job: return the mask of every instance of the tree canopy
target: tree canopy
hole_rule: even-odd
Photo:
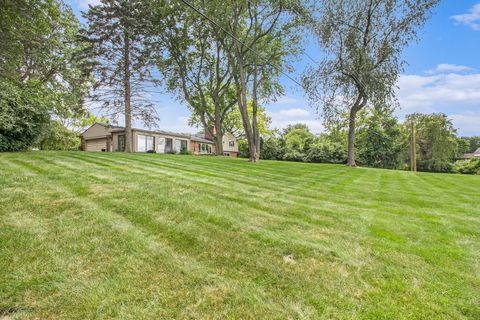
[[[325,53],[323,59],[318,65],[311,68],[306,72],[303,80],[311,104],[323,110],[325,122],[333,121],[339,117],[347,118],[349,122],[348,147],[348,165],[355,165],[355,124],[357,113],[368,104],[387,106],[395,106],[395,86],[404,63],[401,57],[402,50],[417,37],[419,28],[422,27],[431,14],[433,9],[440,1],[436,0],[368,0],[364,1],[350,0],[341,1],[333,0],[324,0],[320,5],[320,17],[318,22],[310,25]]]
[[[83,101],[85,93],[90,82],[88,70],[89,60],[81,56],[85,45],[78,37],[79,23],[71,9],[55,0],[3,0],[0,9],[0,33],[2,37],[0,44],[0,84],[2,93],[0,97],[0,108],[2,116],[0,120],[1,149],[5,151],[25,150],[36,143],[43,131],[48,130],[49,121],[65,117],[78,117],[85,112]]]

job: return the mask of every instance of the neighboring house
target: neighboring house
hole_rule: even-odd
[[[154,151],[158,153],[179,153],[182,151],[189,151],[193,154],[198,155],[215,154],[215,148],[212,140],[203,137],[193,136],[186,134],[176,133],[158,130],[154,131],[132,128],[132,152],[143,152]],[[81,146],[83,151],[101,151],[105,152],[120,151],[124,151],[125,147],[125,128],[98,123],[96,123],[81,133]],[[227,151],[229,156],[236,157],[238,153],[238,148]],[[229,135],[226,139],[232,139]],[[237,144],[235,139],[233,145]]]
[[[463,158],[466,159],[480,159],[480,148],[479,148],[473,153],[468,153],[464,154]]]
[[[230,133],[225,133],[223,136],[222,140],[223,146],[223,155],[236,157],[238,154],[238,144],[236,139],[234,135]]]

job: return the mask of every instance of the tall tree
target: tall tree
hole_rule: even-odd
[[[156,123],[158,119],[149,91],[154,82],[151,76],[152,68],[151,53],[151,5],[149,1],[135,0],[101,0],[100,5],[90,6],[88,11],[82,15],[87,21],[87,28],[84,32],[85,39],[90,43],[90,54],[98,60],[93,70],[96,77],[96,86],[91,100],[100,103],[103,110],[116,120],[123,115],[125,123],[125,152],[132,152],[132,119],[141,120],[145,125],[150,126]]]
[[[402,136],[401,127],[393,114],[391,108],[379,106],[375,108],[365,108],[361,113],[358,120],[358,132],[356,136],[356,143],[358,151],[358,158],[361,164],[372,167],[396,169],[400,167],[403,153],[406,146]]]
[[[348,165],[355,166],[355,125],[357,113],[369,103],[375,105],[396,106],[395,86],[404,63],[401,57],[402,50],[411,42],[418,38],[418,31],[425,23],[440,0],[367,0],[363,1],[353,0],[323,0],[320,6],[320,22],[311,26],[320,44],[325,50],[324,58],[317,67],[310,68],[305,74],[303,80],[311,104],[323,109],[325,121],[328,122],[347,115],[349,123],[348,144]]]
[[[156,17],[155,24],[160,46],[167,48],[167,56],[159,50],[156,60],[162,74],[166,79],[167,87],[170,91],[175,93],[180,100],[186,102],[192,112],[192,123],[201,125],[206,132],[213,138],[216,146],[217,154],[223,155],[223,121],[236,104],[236,98],[233,83],[232,69],[228,63],[222,43],[218,33],[213,31],[195,11],[185,9],[185,5],[177,1],[173,1],[167,7],[160,5],[156,6]],[[192,1],[193,4],[200,6],[202,1]]]
[[[208,21],[211,29],[215,31],[222,43],[232,70],[238,105],[250,153],[250,161],[255,162],[259,161],[260,153],[260,137],[257,118],[259,102],[271,99],[282,93],[283,89],[277,81],[282,71],[288,69],[288,57],[296,52],[297,36],[293,31],[295,24],[288,20],[292,1],[250,0],[240,0],[225,3],[214,1],[207,1],[203,7],[207,16],[214,17],[215,21]],[[248,101],[252,101],[252,115],[248,111]]]
[[[416,113],[407,116],[405,123],[406,128],[405,132],[410,132],[409,126],[413,123],[416,132],[417,160],[419,170],[424,171],[429,171],[442,172],[449,171],[452,163],[458,155],[458,141],[456,135],[456,131],[451,120],[444,114],[426,114]]]

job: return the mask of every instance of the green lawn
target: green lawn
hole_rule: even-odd
[[[59,152],[0,154],[0,319],[91,319],[95,318],[148,319],[480,319],[480,178],[476,176],[429,174],[347,167],[343,166],[264,161],[254,165],[241,159],[144,154]]]

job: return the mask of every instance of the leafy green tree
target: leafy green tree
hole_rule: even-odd
[[[179,100],[186,102],[192,112],[190,124],[202,127],[213,139],[216,146],[217,154],[223,154],[223,146],[222,139],[224,131],[223,122],[237,102],[233,80],[232,70],[227,60],[223,40],[216,31],[212,30],[202,17],[192,10],[185,10],[185,5],[178,1],[171,1],[168,6],[156,5],[156,33],[159,43],[166,48],[167,54],[161,52],[156,57],[156,63],[162,71],[162,76],[166,79],[167,89],[175,94]],[[191,1],[196,6],[203,7],[200,1]]]
[[[309,130],[308,126],[304,124],[293,124],[295,125],[290,125],[285,128],[281,137],[282,142],[284,146],[284,152],[283,159],[291,161],[303,161],[304,157],[315,137]]]
[[[324,58],[317,67],[311,68],[306,72],[303,81],[312,105],[322,108],[325,121],[330,122],[344,117],[349,121],[348,144],[348,165],[355,166],[355,128],[357,113],[370,103],[376,105],[395,106],[395,85],[402,68],[401,52],[410,43],[417,38],[418,29],[424,25],[439,0],[367,0],[363,1],[353,0],[325,0],[321,2],[319,11],[320,21],[316,24],[310,24],[320,44],[325,50]]]
[[[379,107],[366,111],[366,117],[360,117],[357,132],[356,143],[358,151],[358,158],[361,164],[372,167],[393,169],[401,167],[402,161],[402,156],[407,146],[402,136],[401,127],[389,108],[383,108]]]
[[[154,125],[158,120],[154,104],[148,97],[148,91],[154,82],[151,76],[152,66],[152,46],[151,5],[149,1],[137,0],[101,0],[100,5],[90,6],[84,17],[87,21],[87,29],[83,31],[84,38],[90,45],[87,54],[97,60],[92,70],[96,81],[95,90],[91,98],[115,119],[123,115],[125,122],[125,152],[132,152],[132,119],[138,119],[148,126]]]
[[[467,140],[469,143],[469,147],[468,151],[465,152],[468,153],[472,153],[476,151],[476,150],[480,148],[480,136],[474,136],[470,137],[463,137],[463,139]]]
[[[50,120],[48,112],[51,100],[48,91],[40,82],[32,80],[26,82],[20,87],[9,81],[4,81],[0,80],[0,152],[11,151],[22,151],[27,149],[34,145],[40,139],[41,135],[46,129]]]
[[[471,141],[467,138],[459,137],[457,139],[458,150],[457,151],[457,158],[462,158],[464,154],[469,153],[471,149],[470,142]],[[474,149],[473,153],[475,151]]]
[[[279,139],[275,135],[271,135],[265,137],[261,139],[260,159],[267,160],[283,160],[285,152],[284,147]]]
[[[1,107],[2,113],[1,117],[3,150],[24,150],[36,143],[43,131],[47,130],[50,118],[56,119],[66,114],[77,117],[84,112],[83,97],[89,85],[88,60],[81,55],[85,45],[78,37],[79,23],[70,8],[55,0],[3,0],[0,7],[0,33],[2,37],[0,43],[0,79],[2,90]]]
[[[238,108],[234,108],[232,112],[228,113],[223,124],[224,132],[229,132],[233,134],[237,139],[245,139],[244,126],[243,128],[242,118],[241,114]],[[258,130],[261,138],[265,138],[273,134],[273,130],[269,128],[273,120],[268,115],[264,107],[258,105],[257,112],[257,118]],[[248,103],[248,112],[251,117],[253,114],[253,106],[251,102]]]
[[[452,121],[444,114],[439,113],[433,114],[426,114],[416,113],[407,116],[406,121],[407,126],[406,131],[409,132],[409,124],[413,122],[416,132],[416,137],[418,166],[420,171],[447,172],[451,171],[453,161],[456,159],[458,151],[458,143],[455,130]]]
[[[205,2],[202,8],[206,15],[215,18],[216,22],[206,21],[214,31],[218,34],[217,38],[223,39],[223,45],[234,79],[237,101],[250,154],[249,161],[258,162],[260,155],[260,135],[257,118],[260,103],[281,94],[283,89],[278,81],[281,71],[289,67],[288,58],[295,53],[298,34],[293,32],[295,24],[289,22],[288,8],[292,1],[249,0],[227,1],[211,1]],[[252,101],[252,116],[248,111],[248,101]]]

